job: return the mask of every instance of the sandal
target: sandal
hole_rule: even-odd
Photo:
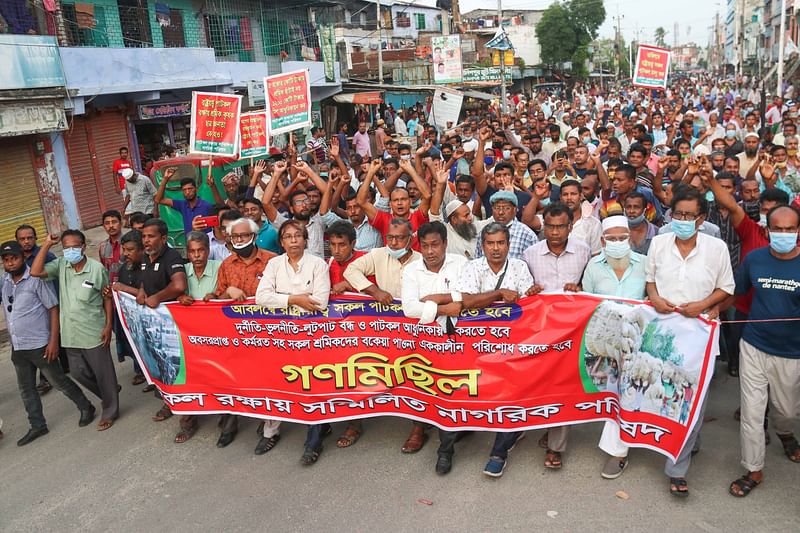
[[[175,437],[174,442],[178,444],[182,444],[191,439],[193,435],[197,432],[197,426],[187,429],[182,429]]]
[[[105,420],[100,420],[97,426],[97,431],[104,431],[112,427],[114,422],[110,419],[103,419]]]
[[[144,375],[140,374],[136,374],[132,380],[131,383],[133,386],[137,386],[142,384],[146,382]]]
[[[790,433],[791,434],[785,435],[777,434],[781,442],[785,454],[789,460],[796,463],[800,463],[800,445],[794,435]]]
[[[165,420],[173,416],[173,414],[168,407],[165,405],[164,404],[151,419],[156,422],[160,422]]]
[[[689,493],[687,482],[684,478],[670,478],[670,494],[677,497],[688,497]]]
[[[761,484],[762,480],[755,480],[752,476],[752,472],[749,472],[733,482],[729,488],[730,494],[736,497],[745,497],[756,487]]]
[[[401,448],[401,453],[416,453],[422,448],[428,439],[428,435],[425,433],[424,428],[420,427],[414,426],[411,433]]]
[[[345,432],[341,435],[337,441],[337,446],[340,448],[344,448],[352,446],[356,442],[358,441],[362,433],[362,431],[350,425],[346,428]]]
[[[544,465],[546,468],[553,469],[558,469],[562,468],[562,461],[561,452],[554,451],[547,448],[546,455]]]
[[[306,449],[303,454],[301,458],[301,464],[305,466],[309,466],[315,463],[318,459],[322,450],[322,446],[316,450],[310,449]]]

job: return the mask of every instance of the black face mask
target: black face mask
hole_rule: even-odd
[[[250,257],[255,247],[255,239],[243,247],[236,248],[234,245],[233,250],[238,256],[245,258]]]
[[[444,161],[448,161],[451,159],[452,155],[451,153],[442,153],[442,156]]]
[[[590,195],[585,195],[585,200],[591,203],[592,202],[595,200],[596,196],[597,195],[592,194]]]
[[[760,207],[758,201],[753,201],[749,202],[743,202],[742,205],[743,209],[748,217],[752,220],[758,222],[760,219]]]

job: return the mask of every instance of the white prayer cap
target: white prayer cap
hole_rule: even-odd
[[[700,144],[694,148],[693,153],[698,156],[705,155],[710,155],[711,151],[708,147],[702,144]]]
[[[444,214],[446,220],[460,207],[465,204],[458,199],[454,199],[449,202],[445,207]]]
[[[606,217],[602,222],[602,229],[604,233],[609,229],[616,228],[622,228],[629,229],[628,220],[626,216],[618,215]]]
[[[745,136],[744,138],[746,139],[752,137],[756,137],[754,138],[760,139],[759,135],[757,133],[753,132],[748,132]]]
[[[130,168],[126,168],[121,171],[121,173],[122,177],[127,180],[134,176],[134,170]]]
[[[472,152],[476,151],[478,146],[478,142],[474,139],[472,139],[468,141],[463,143],[462,147],[465,152]]]

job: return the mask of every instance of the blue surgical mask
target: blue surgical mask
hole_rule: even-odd
[[[633,227],[637,227],[643,223],[645,222],[645,217],[644,213],[643,213],[636,217],[628,217],[628,220],[629,226]]]
[[[697,230],[695,221],[684,221],[673,218],[670,223],[672,231],[679,240],[687,240],[693,237]]]
[[[584,145],[588,145],[591,141],[591,137],[587,136],[585,138],[584,136],[581,140]]]
[[[320,172],[319,176],[322,178],[328,178],[329,174],[328,172]]]
[[[65,260],[74,265],[78,263],[83,259],[84,255],[82,249],[79,247],[74,247],[70,248],[64,248],[63,253]]]
[[[630,254],[631,250],[629,239],[625,239],[624,241],[605,241],[604,251],[605,255],[613,259],[620,259]]]
[[[736,131],[734,130],[726,130],[725,135],[726,138],[735,138],[736,134]]]
[[[541,205],[545,207],[549,205],[551,202],[551,198],[549,197],[547,197],[539,201],[540,205]]]
[[[511,157],[511,151],[509,150],[503,150],[502,152],[502,156],[504,160],[509,160]]]
[[[770,246],[776,253],[785,254],[792,252],[797,245],[797,233],[789,233],[775,232],[769,231],[770,242]]]
[[[387,251],[391,257],[398,260],[404,256],[408,251],[406,248],[395,250],[387,247]]]

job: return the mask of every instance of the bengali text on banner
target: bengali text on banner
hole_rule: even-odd
[[[499,304],[480,310],[465,310],[457,321],[455,335],[447,336],[437,323],[423,325],[404,316],[399,302],[388,305],[353,295],[332,300],[326,311],[309,315],[259,307],[252,302],[197,302],[187,307],[174,302],[154,308],[137,305],[133,296],[115,292],[115,300],[129,338],[149,381],[157,386],[174,413],[229,413],[307,423],[392,415],[428,422],[452,430],[511,431],[605,420],[618,422],[622,440],[630,445],[653,449],[675,459],[696,421],[710,379],[718,332],[716,322],[686,318],[676,313],[660,316],[648,303],[606,299],[584,294],[546,294],[525,298],[514,304]]]
[[[671,51],[653,46],[645,45],[640,45],[637,52],[634,75],[632,82],[634,86],[656,89],[665,89],[667,84],[671,58]]]

